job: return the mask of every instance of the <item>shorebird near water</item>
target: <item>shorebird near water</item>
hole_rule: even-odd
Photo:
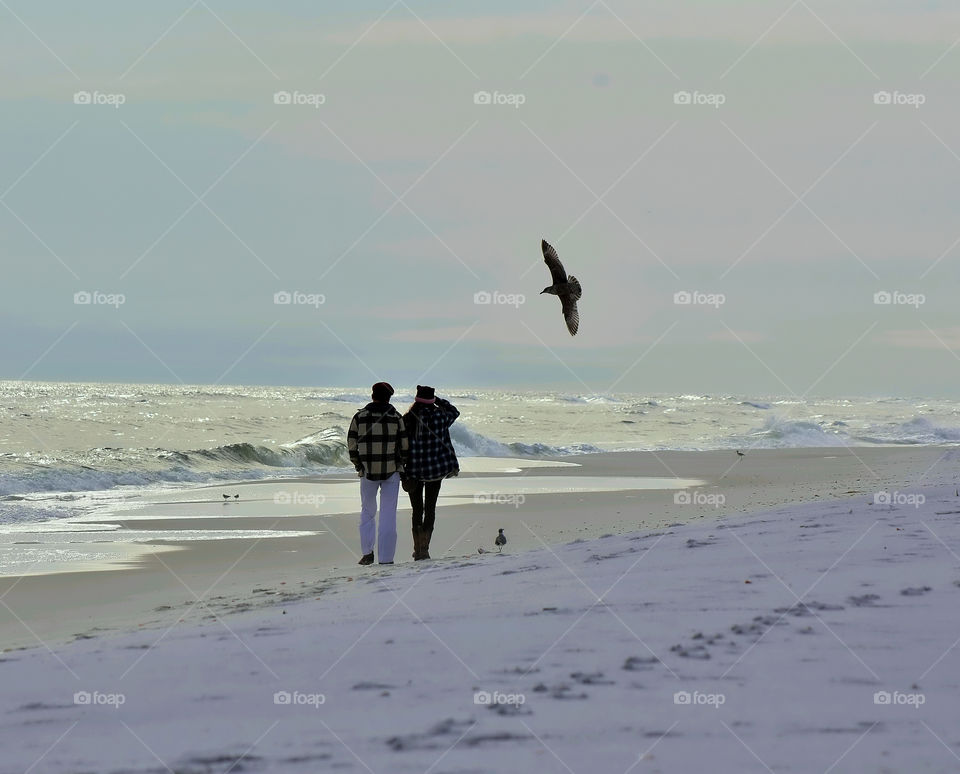
[[[737,450],[736,454],[737,452],[738,457],[742,459],[744,456],[745,458],[745,453],[739,450]]]
[[[502,547],[507,543],[507,539],[504,533],[504,529],[501,528],[498,535],[495,540],[495,544],[498,548],[498,552],[502,551]]]
[[[555,249],[546,241],[542,239],[542,249],[544,260],[550,271],[553,284],[544,289],[540,294],[549,294],[556,295],[561,301],[563,315],[570,335],[574,336],[578,333],[579,317],[577,302],[581,297],[582,291],[579,281],[572,275],[567,275]]]

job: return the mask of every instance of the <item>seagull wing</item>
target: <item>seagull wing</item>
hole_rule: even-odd
[[[542,239],[542,251],[544,256],[544,260],[551,273],[553,284],[562,284],[567,282],[567,276],[564,268],[555,249],[548,243]]]
[[[576,300],[571,295],[560,295],[563,315],[569,332],[573,337],[577,334],[579,325],[579,313]]]

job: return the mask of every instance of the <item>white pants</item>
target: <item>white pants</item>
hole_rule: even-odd
[[[363,555],[374,553],[374,544],[377,543],[377,558],[380,563],[393,562],[397,543],[396,516],[400,478],[397,472],[385,480],[377,481],[360,478],[361,498],[361,515],[359,529]],[[378,490],[380,495],[380,514],[378,535],[376,520]]]

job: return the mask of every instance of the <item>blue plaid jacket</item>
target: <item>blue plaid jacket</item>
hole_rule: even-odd
[[[420,404],[415,411],[410,411],[404,415],[404,423],[409,441],[409,452],[405,468],[405,477],[425,481],[434,481],[459,474],[459,465],[449,432],[449,428],[459,416],[460,412],[448,401],[438,397],[433,405]]]

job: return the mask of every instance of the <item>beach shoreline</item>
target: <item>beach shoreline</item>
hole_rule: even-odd
[[[573,465],[537,468],[536,476],[555,477],[560,488],[564,478],[611,480],[617,477],[677,477],[704,480],[704,485],[682,490],[647,489],[529,494],[513,505],[461,502],[438,509],[438,524],[432,548],[433,557],[465,557],[490,548],[498,527],[506,527],[511,554],[607,534],[623,534],[736,514],[746,514],[803,502],[872,497],[876,491],[946,482],[954,451],[949,447],[883,447],[879,448],[757,450],[741,460],[729,452],[624,452],[584,455],[556,460]],[[183,618],[245,612],[274,602],[343,590],[370,570],[355,567],[357,516],[349,513],[334,516],[257,514],[256,500],[244,500],[229,505],[230,514],[207,519],[145,518],[119,522],[122,528],[175,530],[188,524],[192,529],[289,530],[318,533],[310,536],[173,542],[161,544],[179,549],[143,556],[129,568],[0,578],[0,650],[41,646],[115,632],[175,625]],[[322,486],[326,477],[231,484],[237,492],[270,491]],[[406,526],[409,510],[398,515],[398,562],[407,563],[412,539]],[[477,474],[458,483],[483,491],[490,474]],[[689,502],[677,502],[678,491],[689,495]]]
[[[5,683],[0,729],[10,770],[27,770],[41,757],[45,771],[205,771],[227,767],[295,773],[360,766],[369,771],[425,771],[442,761],[448,771],[695,771],[708,766],[717,771],[954,771],[959,749],[949,721],[960,709],[956,664],[957,551],[960,547],[957,488],[928,474],[921,488],[909,488],[882,504],[861,493],[602,537],[568,540],[525,552],[466,556],[361,571],[326,586],[263,589],[269,603],[211,596],[212,609],[173,611],[169,625],[2,655]]]

